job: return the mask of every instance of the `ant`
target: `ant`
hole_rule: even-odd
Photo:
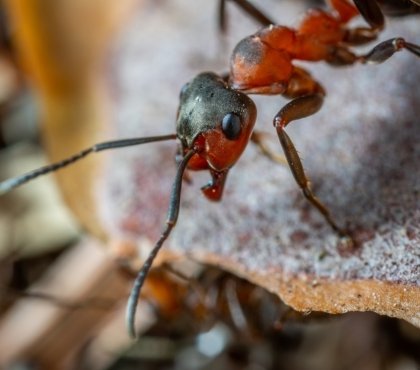
[[[235,331],[246,337],[263,337],[264,333],[275,331],[278,326],[290,319],[296,320],[306,318],[300,313],[296,312],[281,302],[278,297],[262,288],[232,274],[215,267],[205,265],[201,266],[201,271],[193,276],[188,276],[169,264],[164,264],[150,272],[148,277],[147,296],[151,297],[150,304],[156,309],[156,314],[167,326],[169,322],[178,322],[182,316],[187,318],[187,325],[192,322],[194,327],[200,331],[204,328],[209,329],[219,320],[227,324]],[[175,277],[178,282],[173,282]]]
[[[181,89],[179,106],[177,114],[176,133],[167,135],[127,139],[100,143],[88,148],[69,158],[0,183],[0,195],[37,177],[52,172],[69,165],[95,152],[105,150],[168,140],[178,140],[179,144],[176,158],[178,166],[171,192],[166,222],[161,235],[137,275],[127,305],[127,325],[130,336],[136,337],[134,325],[136,308],[140,292],[146,277],[158,252],[176,224],[179,212],[181,192],[184,174],[187,169],[195,171],[208,170],[212,180],[201,189],[203,193],[210,201],[220,201],[229,171],[239,158],[250,140],[255,142],[269,158],[275,159],[254,130],[257,113],[256,106],[248,94],[281,95],[291,100],[274,116],[273,123],[293,176],[307,199],[322,215],[339,236],[351,239],[346,231],[336,224],[328,209],[313,193],[294,144],[286,132],[286,128],[291,122],[314,114],[321,108],[325,95],[324,88],[304,69],[293,64],[293,60],[324,61],[334,66],[341,65],[380,63],[390,58],[395,52],[405,49],[420,58],[420,46],[398,37],[380,43],[369,52],[362,55],[356,54],[349,48],[375,40],[384,26],[384,16],[376,0],[354,0],[355,6],[347,0],[329,0],[330,10],[308,10],[297,29],[273,24],[268,18],[260,21],[270,24],[239,42],[234,49],[231,59],[229,76],[223,77],[211,72],[204,72],[194,78]],[[370,27],[347,28],[348,21],[361,14]],[[234,0],[245,9],[246,0]],[[255,15],[255,11],[251,9],[250,14]]]

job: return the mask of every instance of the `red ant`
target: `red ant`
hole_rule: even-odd
[[[135,338],[134,322],[137,302],[144,281],[159,250],[175,225],[179,214],[181,187],[185,170],[209,170],[212,180],[201,189],[209,200],[217,201],[221,199],[226,178],[229,171],[241,155],[250,139],[256,142],[266,155],[271,156],[253,130],[257,114],[255,104],[247,94],[280,94],[292,100],[275,115],[273,122],[290,168],[305,197],[315,206],[334,230],[341,236],[347,236],[347,232],[335,223],[329,211],[315,196],[311,190],[299,156],[285,129],[290,122],[314,114],[321,108],[325,94],[323,87],[305,70],[293,64],[293,60],[324,61],[333,65],[349,65],[357,63],[381,63],[403,48],[420,57],[420,46],[408,42],[401,38],[394,38],[380,43],[365,55],[355,55],[349,47],[366,43],[375,39],[384,25],[384,18],[376,0],[354,0],[357,8],[347,0],[329,0],[332,10],[309,10],[297,29],[276,25],[270,25],[239,42],[232,53],[229,77],[224,78],[209,72],[199,74],[182,88],[177,116],[176,134],[121,140],[99,143],[67,159],[0,183],[0,195],[41,175],[60,169],[92,153],[108,149],[161,141],[178,139],[180,143],[178,154],[178,168],[171,192],[169,206],[165,228],[137,276],[128,301],[127,310],[127,324],[130,335]],[[346,28],[347,22],[361,14],[370,27]],[[234,0],[246,10],[246,0]],[[256,9],[247,11],[258,19]],[[268,19],[262,22],[271,23]]]

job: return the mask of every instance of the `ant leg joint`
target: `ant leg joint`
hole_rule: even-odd
[[[284,120],[282,116],[276,116],[273,120],[273,126],[276,128],[284,128],[287,124],[286,120]]]
[[[332,65],[339,66],[352,65],[357,60],[357,56],[353,53],[347,48],[343,46],[335,46],[330,49],[330,53],[326,59],[327,63],[331,64]]]
[[[367,54],[363,55],[358,58],[361,63],[372,64],[376,64],[381,63],[385,61],[391,57],[394,53],[403,49],[407,50],[415,55],[420,57],[420,46],[407,42],[404,38],[398,37],[380,43],[376,46]]]
[[[310,116],[316,113],[321,107],[323,102],[324,96],[320,93],[315,93],[298,97],[294,99],[283,107],[276,115],[273,120],[273,124],[276,129],[284,129],[290,122]]]

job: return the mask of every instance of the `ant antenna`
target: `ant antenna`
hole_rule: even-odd
[[[60,169],[69,165],[85,157],[89,154],[105,150],[137,145],[154,142],[169,140],[178,138],[176,134],[158,136],[138,138],[125,139],[105,142],[96,144],[89,148],[85,149],[74,155],[59,162],[54,163],[29,172],[23,175],[0,182],[0,196],[19,186],[24,184],[38,177]]]
[[[126,325],[130,336],[134,339],[136,338],[135,327],[135,318],[138,300],[142,286],[156,256],[166,239],[167,239],[176,223],[178,217],[180,205],[180,199],[183,175],[189,161],[198,151],[195,149],[191,149],[182,159],[179,165],[172,188],[165,227],[159,239],[156,243],[139,272],[136,278],[128,300],[126,314]]]

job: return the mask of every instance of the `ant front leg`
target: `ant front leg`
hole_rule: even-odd
[[[287,165],[287,163],[286,159],[282,156],[273,151],[269,146],[267,142],[265,137],[268,133],[255,130],[254,130],[251,136],[251,142],[253,143],[259,148],[260,152],[270,160],[276,163],[283,165]]]
[[[347,232],[340,228],[335,222],[331,216],[329,211],[326,206],[316,198],[310,187],[310,183],[305,173],[301,160],[295,147],[292,141],[284,129],[291,121],[306,117],[316,113],[322,105],[323,101],[323,96],[319,94],[313,95],[308,95],[294,99],[281,109],[274,118],[273,123],[277,131],[278,136],[290,168],[297,183],[302,190],[304,195],[312,205],[314,205],[334,230],[341,236],[347,236]]]
[[[310,187],[310,182],[305,173],[301,160],[295,147],[292,141],[285,131],[286,126],[292,121],[313,115],[321,108],[324,98],[324,92],[322,88],[316,81],[312,80],[313,86],[313,91],[302,96],[295,97],[292,101],[287,104],[278,112],[274,118],[273,123],[277,131],[278,136],[286,157],[288,164],[297,183],[302,190],[303,194],[312,205],[316,207],[333,229],[342,237],[348,236],[347,232],[339,227],[333,219],[328,209],[321,201],[317,199]],[[299,70],[300,74],[297,75],[292,84],[307,84],[308,75],[302,75],[303,70]]]

